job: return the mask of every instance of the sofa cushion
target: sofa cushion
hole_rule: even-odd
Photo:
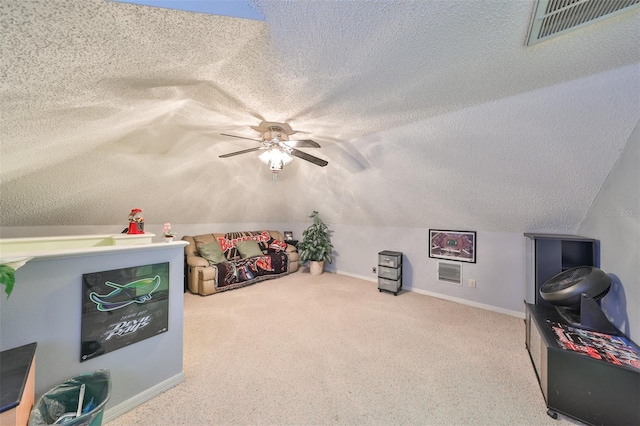
[[[227,260],[219,244],[215,241],[207,244],[202,244],[197,246],[199,252],[201,256],[206,259],[212,264],[216,264],[228,261]]]
[[[232,262],[224,262],[207,269],[215,269],[217,282],[215,286],[217,291],[225,290],[242,286],[267,279],[279,277],[289,274],[289,264],[288,255],[284,252],[277,253],[243,259]]]
[[[241,241],[245,241],[252,240],[257,242],[262,252],[265,253],[267,249],[268,245],[267,243],[271,237],[267,231],[244,231],[240,232],[225,233],[224,237],[217,237],[218,242],[222,248],[227,260],[231,261],[240,258],[240,254],[237,249],[236,244]]]
[[[268,248],[267,253],[274,253],[278,251],[285,251],[287,247],[287,243],[283,241],[278,240],[271,238],[268,243]]]
[[[244,259],[252,257],[262,256],[263,254],[261,249],[256,241],[252,240],[245,241],[239,241],[236,243],[236,247],[242,258]]]

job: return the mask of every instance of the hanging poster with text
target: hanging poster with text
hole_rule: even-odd
[[[169,262],[155,264],[84,274],[83,273],[82,285],[81,356],[80,362],[97,357],[167,331],[168,327]]]

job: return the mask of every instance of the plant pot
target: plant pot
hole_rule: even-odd
[[[173,241],[173,237],[165,237],[165,242],[169,243]]]
[[[318,276],[316,275],[320,275],[323,273],[324,261],[309,261],[310,271],[311,275]]]

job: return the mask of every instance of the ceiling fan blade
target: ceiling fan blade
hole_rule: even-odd
[[[301,151],[292,148],[290,154],[297,157],[305,160],[315,164],[322,167],[327,166],[328,162],[324,160]]]
[[[219,158],[226,158],[242,154],[260,150],[264,148],[262,147],[254,147],[256,148],[252,148],[239,151],[221,155],[220,154]]]
[[[259,142],[263,142],[262,141],[257,139],[253,139],[245,137],[234,135],[221,133],[221,135],[231,137],[243,139],[255,141]]]
[[[283,141],[281,142],[292,148],[296,147],[309,148],[320,148],[321,146],[316,142],[312,140],[286,140],[288,141]]]

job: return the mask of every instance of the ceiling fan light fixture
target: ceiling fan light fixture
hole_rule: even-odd
[[[262,133],[262,138],[260,141],[242,136],[224,134],[222,135],[261,142],[261,146],[224,154],[218,157],[225,158],[256,151],[263,151],[258,157],[261,161],[267,165],[272,172],[274,183],[277,179],[277,173],[281,171],[285,165],[289,164],[293,160],[293,156],[297,157],[321,167],[326,166],[329,162],[297,149],[298,148],[321,148],[318,143],[308,139],[298,140],[290,140],[288,136],[295,133],[287,123],[279,123],[262,121],[259,126],[251,126],[252,129]]]
[[[262,138],[263,141],[270,141],[274,142],[285,141],[289,140],[289,138],[287,134],[283,132],[279,129],[272,128],[272,129],[263,133]]]
[[[283,167],[291,162],[294,159],[290,155],[281,149],[277,148],[270,148],[263,153],[259,155],[259,159],[265,164],[269,165],[271,171],[276,172],[282,170]]]

